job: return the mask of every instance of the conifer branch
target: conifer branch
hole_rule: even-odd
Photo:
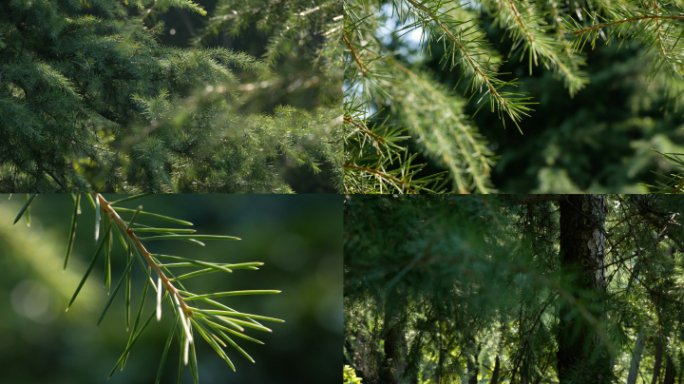
[[[344,168],[357,170],[370,173],[378,177],[386,180],[390,182],[396,186],[397,183],[401,186],[400,190],[405,190],[412,194],[416,194],[417,192],[411,188],[409,183],[407,181],[398,179],[387,173],[382,171],[367,167],[359,166],[352,164],[344,164]]]
[[[113,209],[108,201],[104,199],[102,195],[98,193],[94,193],[93,196],[100,202],[100,206],[103,212],[109,215],[110,218],[114,220],[121,229],[130,239],[134,245],[140,252],[148,263],[155,271],[168,291],[174,299],[178,301],[184,313],[188,316],[192,316],[193,314],[192,310],[186,304],[184,299],[173,285],[169,278],[164,273],[141,242],[140,239],[129,226],[125,223],[114,209]],[[163,288],[159,286],[157,288],[160,292]]]
[[[351,43],[347,36],[343,34],[343,38],[348,47],[352,53],[362,73],[364,78],[368,76],[367,75],[365,67],[362,62],[361,59]]]
[[[513,82],[506,82],[496,79],[493,73],[488,72],[468,51],[463,43],[446,26],[436,14],[423,5],[414,0],[405,0],[409,3],[422,12],[426,14],[429,18],[423,18],[419,15],[415,15],[421,20],[416,23],[423,23],[427,24],[428,19],[433,21],[441,30],[443,35],[447,37],[458,50],[473,73],[473,90],[484,85],[488,88],[485,94],[490,96],[492,101],[492,108],[496,105],[500,110],[505,112],[513,121],[522,135],[518,122],[522,120],[522,115],[529,116],[526,112],[532,110],[524,105],[531,103],[525,101],[531,99],[518,97],[508,98],[504,96],[520,96],[519,94],[501,93],[497,89],[508,84],[513,85]]]
[[[684,20],[684,16],[672,15],[643,15],[637,17],[627,18],[622,20],[618,20],[606,23],[596,25],[580,29],[574,31],[573,34],[577,36],[608,27],[609,27],[626,23],[630,23],[637,22],[643,20]]]

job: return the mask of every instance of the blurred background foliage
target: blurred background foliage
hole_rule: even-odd
[[[340,379],[342,331],[342,200],[339,196],[215,195],[157,195],[123,204],[133,208],[142,203],[145,210],[192,221],[199,233],[229,235],[243,238],[237,242],[208,242],[204,248],[191,243],[152,242],[148,244],[150,251],[212,261],[240,262],[262,261],[266,264],[258,271],[236,271],[232,274],[209,274],[202,278],[187,280],[188,287],[195,292],[259,289],[280,289],[281,295],[236,297],[224,302],[244,311],[285,319],[286,323],[273,325],[273,333],[249,334],[263,341],[264,345],[242,345],[257,361],[252,364],[234,351],[226,350],[236,365],[236,373],[202,340],[197,343],[200,383],[337,383]],[[74,249],[65,273],[62,268],[73,203],[69,195],[38,195],[31,207],[31,226],[27,227],[24,219],[12,226],[12,221],[25,201],[23,195],[0,195],[0,295],[4,304],[0,308],[0,383],[107,383],[106,377],[125,347],[128,334],[125,327],[123,293],[118,295],[99,328],[95,324],[108,298],[104,290],[101,259],[70,311],[64,310],[94,250],[94,214],[86,201],[82,201]],[[172,317],[165,311],[160,323],[153,321],[133,349],[125,369],[115,373],[108,383],[150,383],[154,380]],[[162,382],[176,382],[178,346],[173,344],[166,362]],[[112,254],[112,279],[117,282],[126,264],[119,244],[115,244]],[[142,272],[136,267],[133,272],[132,307],[138,306],[143,285]],[[148,298],[145,313],[150,314],[155,305],[153,291]],[[183,384],[192,382],[189,369],[185,369]]]
[[[325,106],[333,99],[340,105],[341,91],[341,66],[337,71],[323,72],[320,67],[312,67],[310,53],[305,51],[312,47],[289,44],[281,49],[288,53],[281,54],[271,65],[275,75],[270,82],[260,82],[257,74],[246,71],[239,74],[243,85],[241,90],[247,92],[246,102],[239,108],[242,113],[262,113],[273,114],[277,106],[286,105],[312,112]],[[160,41],[164,44],[188,48],[192,47],[192,42],[201,37],[205,46],[227,48],[237,52],[243,52],[260,59],[266,55],[270,33],[259,29],[257,23],[244,25],[238,36],[233,36],[227,28],[215,35],[203,34],[207,24],[207,18],[191,11],[179,8],[172,8],[158,19],[164,23],[165,29]],[[319,163],[322,172],[315,173],[309,166],[299,167],[285,156],[280,156],[276,164],[285,181],[298,193],[333,193],[337,191],[331,180],[331,176],[335,171],[329,163]],[[195,2],[205,8],[209,15],[214,15],[219,0],[196,0]],[[319,35],[313,43],[317,46],[323,42]]]
[[[684,151],[684,119],[681,108],[676,108],[681,95],[668,94],[667,85],[673,81],[668,73],[660,73],[653,79],[650,61],[644,58],[649,48],[637,43],[605,45],[600,38],[594,51],[587,46],[584,51],[587,65],[583,69],[588,75],[589,83],[572,98],[561,80],[552,71],[539,66],[529,75],[527,61],[514,57],[502,65],[500,72],[511,73],[504,78],[521,80],[517,90],[535,97],[534,111],[520,123],[524,136],[515,129],[504,129],[496,115],[484,109],[473,117],[474,124],[478,126],[499,158],[491,173],[492,183],[504,193],[550,193],[560,191],[571,193],[645,193],[649,191],[640,183],[653,184],[663,179],[652,173],[671,174],[675,165],[651,149],[666,153]],[[433,58],[426,60],[426,66],[435,73],[436,80],[454,89],[460,75],[452,71],[442,70],[437,58],[441,57],[442,45],[433,44]],[[483,26],[490,40],[499,52],[511,52],[511,40],[502,38],[506,32],[486,21]],[[476,98],[472,98],[465,108],[466,114],[473,116],[477,110]],[[460,84],[454,92],[463,94],[465,84]]]
[[[395,1],[383,1],[376,6],[390,21],[376,32],[390,58],[416,73],[420,72],[445,90],[447,94],[463,101],[464,120],[479,130],[496,163],[490,173],[484,172],[498,191],[505,193],[647,193],[646,184],[653,185],[666,179],[655,174],[669,175],[677,172],[676,164],[659,153],[684,153],[684,119],[680,104],[682,95],[678,80],[664,69],[654,74],[653,62],[658,58],[652,46],[628,39],[622,40],[615,38],[608,46],[604,37],[598,37],[595,50],[588,44],[577,54],[586,58],[586,65],[579,68],[587,75],[588,83],[572,97],[558,74],[541,64],[530,69],[527,55],[520,55],[520,47],[515,47],[507,29],[500,27],[491,15],[479,8],[479,3],[461,3],[470,13],[468,19],[486,34],[482,37],[505,57],[498,70],[499,78],[504,81],[518,80],[520,84],[507,90],[532,96],[532,112],[520,122],[521,134],[512,123],[503,125],[497,114],[487,106],[478,111],[482,95],[476,94],[473,98],[468,88],[469,78],[460,67],[450,69],[448,45],[442,39],[420,47],[422,30],[411,25],[413,19],[402,24],[391,10]],[[451,170],[444,165],[441,156],[428,156],[419,136],[413,133],[408,145],[409,153],[422,153],[412,163],[426,165],[418,175],[424,177]],[[380,109],[373,121],[391,127],[411,128],[413,123],[387,107]],[[449,126],[445,117],[441,125]]]

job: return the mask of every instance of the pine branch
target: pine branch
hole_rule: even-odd
[[[490,98],[492,110],[496,106],[499,111],[507,114],[513,121],[522,135],[518,122],[522,120],[522,115],[529,116],[526,112],[532,110],[526,106],[532,104],[529,97],[521,97],[522,94],[503,92],[498,89],[506,85],[515,85],[515,82],[505,82],[496,78],[494,73],[490,71],[472,55],[468,51],[467,44],[471,44],[477,40],[463,40],[463,30],[458,37],[448,28],[437,14],[438,10],[431,10],[414,0],[405,0],[416,8],[419,12],[414,10],[417,20],[415,24],[427,29],[434,29],[430,21],[434,22],[438,26],[439,30],[436,35],[448,38],[451,42],[454,49],[458,51],[473,75],[471,82],[472,86],[471,91],[480,88],[484,85],[488,90],[484,94]],[[448,53],[452,58],[452,67],[456,65],[453,58],[456,56]],[[428,16],[427,17],[421,16],[421,12]]]
[[[129,237],[133,244],[140,252],[148,263],[155,271],[168,291],[174,299],[178,301],[184,313],[188,316],[192,316],[192,312],[188,307],[183,298],[178,292],[169,279],[164,273],[156,262],[152,259],[151,255],[146,249],[138,237],[121,218],[105,199],[98,193],[94,193],[93,196],[95,198],[100,202],[100,206],[103,212],[109,215],[110,218],[114,220],[124,233]],[[158,291],[162,289],[161,287],[157,287]]]
[[[405,180],[401,180],[383,171],[367,167],[359,166],[352,164],[344,164],[344,168],[348,169],[352,169],[364,172],[367,172],[376,176],[381,179],[385,180],[390,183],[401,192],[407,191],[409,193],[415,194],[418,192],[410,187],[410,183]],[[381,189],[380,193],[384,193]],[[382,182],[381,185],[385,185]]]

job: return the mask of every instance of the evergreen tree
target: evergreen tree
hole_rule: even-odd
[[[374,2],[350,1],[347,5],[349,17],[346,24],[347,62],[345,104],[346,133],[345,176],[347,191],[372,193],[390,189],[398,193],[441,191],[488,193],[496,186],[507,192],[645,192],[647,184],[663,183],[671,188],[682,179],[659,179],[651,171],[667,175],[674,167],[660,153],[681,153],[681,114],[676,107],[681,97],[680,6],[679,2],[591,1],[575,3],[480,0],[474,3],[430,1],[393,0]]]
[[[221,1],[209,17],[204,7],[189,0],[13,1],[0,4],[0,111],[3,117],[0,127],[0,188],[6,191],[63,192],[67,191],[154,192],[293,192],[282,174],[288,163],[319,172],[325,163],[328,189],[341,186],[339,101],[341,96],[337,44],[341,30],[341,6],[333,0],[315,8],[305,1],[287,1],[269,5],[252,1]],[[160,19],[174,6],[203,16],[206,24],[187,49],[161,44],[160,39],[169,33]],[[224,30],[236,36],[255,23],[269,39],[262,59],[212,44],[211,37]],[[310,108],[268,104],[281,98],[268,98],[269,91],[275,94],[309,92]],[[288,57],[300,56],[298,78],[282,68]],[[300,70],[306,61],[310,70]]]
[[[678,197],[630,195],[513,195],[493,197],[462,197],[450,196],[414,197],[391,196],[376,198],[349,196],[345,203],[345,364],[350,365],[366,383],[464,382],[517,383],[618,383],[642,377],[672,381],[682,376],[681,362],[684,343],[684,292],[681,278],[683,234],[680,217],[684,201]]]

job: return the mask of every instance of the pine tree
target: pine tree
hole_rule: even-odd
[[[650,379],[657,376],[670,382],[681,376],[684,294],[681,276],[683,235],[680,217],[684,201],[675,196],[618,195],[524,195],[464,197],[450,196],[405,197],[399,195],[382,197],[348,196],[345,205],[345,362],[367,383],[409,383],[427,381],[438,383],[466,382],[519,383],[616,383],[634,379],[636,375]]]
[[[294,191],[281,174],[283,160],[319,173],[324,163],[329,187],[341,186],[339,101],[341,97],[337,44],[341,30],[341,6],[333,0],[315,8],[305,1],[287,1],[267,6],[262,1],[221,1],[210,16],[203,6],[189,0],[11,1],[0,4],[0,112],[3,116],[0,127],[0,189],[5,191],[60,192],[74,191],[141,192],[254,192],[286,193]],[[169,32],[160,20],[173,7],[200,14],[207,24],[189,48],[177,48],[159,42]],[[261,59],[212,44],[210,37],[225,30],[236,36],[254,23],[268,36],[267,55]],[[297,93],[299,89],[314,89],[312,109],[259,102],[271,92]],[[284,80],[283,65],[291,55],[299,55],[311,70],[300,70],[298,78]]]
[[[673,168],[651,147],[663,153],[678,152],[680,114],[675,107],[681,96],[682,80],[679,2],[591,1],[576,3],[479,0],[474,3],[396,0],[371,3],[359,1],[348,1],[346,25],[347,62],[345,104],[346,133],[345,182],[348,191],[370,193],[386,190],[402,193],[445,191],[486,193],[496,191],[492,182],[492,171],[500,152],[507,170],[496,175],[509,191],[532,191],[536,177],[544,178],[543,192],[606,191],[645,191],[638,183],[656,184],[646,168],[665,174]],[[632,63],[639,83],[633,94],[654,105],[631,115],[615,113],[620,125],[613,133],[580,114],[574,126],[572,113],[583,103],[574,100],[587,98],[586,104],[610,107],[611,99],[590,99],[598,92],[582,93],[588,88],[600,89],[607,66],[617,71],[614,86],[625,83],[624,65],[611,60],[642,59]],[[614,51],[620,46],[631,54],[600,61],[594,59],[604,42]],[[541,137],[537,110],[560,114],[566,121],[550,116]],[[672,189],[675,180],[661,180]],[[570,176],[563,174],[563,168],[573,168]],[[500,128],[512,126],[517,129],[505,132]],[[635,124],[641,131],[633,134]],[[520,170],[520,162],[529,167]],[[585,175],[597,175],[592,181]]]

